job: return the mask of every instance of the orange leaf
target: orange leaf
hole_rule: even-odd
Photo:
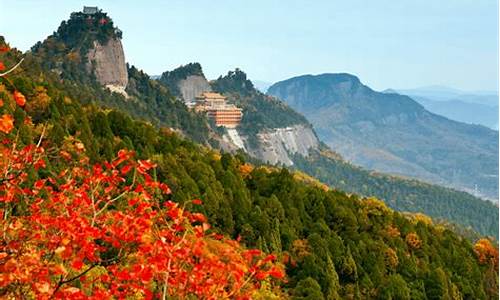
[[[20,92],[16,90],[14,93],[13,92],[14,98],[17,104],[22,107],[23,106],[25,105],[26,101],[26,99],[24,95]]]
[[[5,66],[2,61],[1,63],[0,61],[0,71],[1,71],[5,70]]]
[[[8,133],[13,129],[14,125],[14,121],[11,115],[7,114],[4,114],[0,119],[0,131],[6,133]]]

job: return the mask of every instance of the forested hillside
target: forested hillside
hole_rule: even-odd
[[[308,158],[301,155],[294,155],[292,159],[294,163],[293,168],[304,172],[320,180],[333,188],[344,191],[366,196],[375,196],[385,201],[389,207],[400,211],[421,212],[433,217],[444,221],[448,220],[474,230],[484,235],[498,236],[498,208],[489,201],[484,201],[469,194],[443,187],[401,177],[385,175],[380,173],[366,170],[349,163],[333,152],[324,144],[319,150],[311,149]],[[306,119],[276,98],[265,95],[255,89],[251,82],[241,70],[237,70],[211,83],[214,89],[223,93],[244,108],[245,114],[241,126],[243,132],[248,131],[258,132],[259,128],[273,128],[273,126],[288,126],[294,124],[308,124]]]
[[[270,297],[290,297],[298,299],[375,299],[490,299],[498,297],[498,257],[489,241],[483,240],[475,246],[468,240],[443,227],[433,225],[430,219],[421,215],[407,216],[389,209],[383,202],[374,198],[364,198],[333,190],[329,191],[298,179],[289,170],[267,166],[253,167],[240,155],[222,154],[181,137],[168,128],[158,128],[145,122],[136,120],[123,111],[104,108],[79,99],[51,73],[41,69],[36,58],[30,57],[5,81],[2,77],[0,88],[2,123],[2,136],[16,141],[15,148],[41,141],[50,156],[39,169],[30,170],[28,185],[37,182],[38,189],[42,179],[59,173],[64,166],[64,159],[58,159],[57,151],[84,151],[92,164],[114,159],[114,153],[125,148],[136,152],[140,163],[137,168],[143,173],[156,163],[157,168],[153,176],[170,187],[171,193],[166,198],[192,211],[205,214],[213,227],[207,234],[216,233],[239,239],[244,246],[258,248],[268,253],[273,252],[286,268],[287,281],[279,283],[282,291],[263,291]],[[74,278],[66,284],[61,278],[58,285],[67,284],[64,293],[79,292],[83,296],[94,291],[79,288],[87,285],[87,276]],[[7,67],[20,60],[20,53],[11,51],[0,57]],[[132,273],[118,273],[117,280],[134,281],[133,274],[155,279],[143,274],[140,267]],[[127,206],[112,205],[99,208],[112,214],[129,212]],[[107,247],[108,258],[119,253],[123,246],[112,242],[98,247]],[[14,202],[9,202],[9,212],[17,218],[23,217],[23,208]],[[71,266],[71,273],[84,265],[91,265],[94,258],[84,257],[79,263]],[[16,288],[15,283],[0,287],[0,295],[8,293]],[[14,115],[12,128],[5,127],[10,120],[6,115]],[[53,287],[39,285],[40,293]],[[1,254],[0,259],[12,259],[10,251],[7,257]],[[201,199],[202,205],[195,205],[193,199]],[[0,276],[9,271],[0,266]],[[136,189],[147,200],[148,194]],[[123,295],[126,290],[121,289],[115,295]],[[267,274],[279,275],[270,270]],[[15,244],[7,244],[11,250]]]

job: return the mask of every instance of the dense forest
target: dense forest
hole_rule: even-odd
[[[485,240],[475,246],[468,240],[441,226],[434,225],[431,219],[422,215],[404,215],[389,208],[377,198],[364,198],[336,190],[328,190],[299,179],[294,173],[286,169],[267,166],[256,167],[248,163],[243,155],[233,155],[216,151],[188,140],[167,128],[157,128],[152,124],[132,118],[128,113],[115,109],[103,108],[96,104],[82,102],[55,79],[51,73],[41,72],[36,58],[30,58],[8,79],[13,83],[2,82],[0,95],[5,104],[11,103],[14,88],[26,96],[26,103],[23,107],[8,105],[2,106],[2,113],[13,113],[16,128],[6,137],[17,138],[17,146],[30,145],[44,133],[45,148],[63,149],[71,139],[81,142],[92,164],[113,159],[115,153],[125,148],[136,152],[139,159],[151,159],[157,166],[155,177],[173,190],[169,200],[206,215],[213,227],[213,232],[239,239],[244,246],[257,248],[267,253],[274,253],[286,267],[287,281],[281,284],[283,296],[298,299],[488,299],[498,298],[498,261],[484,250]],[[19,59],[19,53],[9,53],[2,59],[8,66]],[[56,175],[61,167],[58,161],[52,162],[48,160],[46,168]],[[31,173],[34,180],[48,175],[43,171]],[[201,199],[204,205],[194,205],[191,199]],[[120,207],[108,207],[114,211]]]
[[[305,172],[327,184],[340,190],[367,196],[374,196],[384,200],[388,206],[399,211],[418,212],[424,212],[428,215],[438,220],[455,222],[483,234],[498,238],[498,208],[489,201],[482,201],[467,193],[429,184],[413,179],[404,179],[365,170],[344,161],[327,150],[321,152],[314,152],[307,158],[298,155],[294,156],[295,168]]]

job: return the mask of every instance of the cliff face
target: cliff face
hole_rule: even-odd
[[[200,75],[191,75],[186,78],[181,80],[176,84],[181,94],[183,100],[188,103],[195,101],[195,97],[201,95],[202,92],[210,91],[212,90],[207,80],[204,76]]]
[[[223,137],[226,142],[230,142],[238,148],[242,149],[252,156],[262,161],[272,164],[282,164],[290,167],[294,163],[290,154],[299,154],[305,157],[309,156],[309,150],[313,149],[316,150],[319,148],[319,142],[312,129],[304,125],[295,125],[290,127],[282,128],[267,129],[260,132],[256,135],[258,146],[253,146],[248,143],[249,136],[242,136],[234,129],[228,130],[228,134]]]
[[[123,48],[120,40],[116,38],[111,38],[107,43],[103,45],[96,41],[94,43],[94,47],[89,50],[87,58],[88,58],[88,70],[94,73],[98,81],[112,91],[124,94],[128,81],[128,77]]]

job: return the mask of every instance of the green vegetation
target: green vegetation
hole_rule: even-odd
[[[139,158],[150,158],[158,164],[157,177],[173,189],[172,200],[188,205],[194,211],[198,210],[207,215],[215,231],[235,238],[240,236],[246,246],[259,248],[267,252],[274,252],[286,265],[288,281],[283,287],[293,298],[300,299],[442,299],[490,299],[498,297],[498,269],[490,264],[480,264],[475,256],[471,242],[444,228],[432,225],[424,218],[409,218],[386,207],[383,202],[373,198],[364,199],[338,191],[326,191],[320,187],[297,180],[289,170],[265,166],[254,168],[246,163],[242,155],[221,154],[183,138],[168,129],[159,129],[151,124],[131,118],[127,113],[117,110],[103,109],[96,105],[80,99],[74,89],[85,90],[93,87],[75,84],[76,89],[60,83],[53,73],[41,71],[36,59],[30,58],[25,66],[12,76],[13,82],[28,98],[25,110],[18,107],[14,113],[18,136],[19,143],[29,143],[45,129],[47,152],[66,147],[64,142],[73,137],[82,141],[93,162],[108,159],[121,148],[128,148],[136,151]],[[161,90],[154,87],[155,82],[140,80],[147,75],[131,70],[132,77],[138,81],[130,90],[151,99]],[[198,198],[205,203],[201,206],[192,207],[187,201]],[[36,127],[22,125],[28,115],[32,117]],[[59,165],[48,165],[47,170],[57,174]],[[92,96],[83,94],[85,100]]]
[[[484,235],[488,235],[498,238],[498,208],[490,202],[481,200],[467,193],[425,183],[415,180],[401,178],[368,171],[348,163],[327,151],[311,153],[310,157],[306,158],[298,155],[294,156],[295,168],[303,171],[329,185],[339,190],[369,196],[374,196],[384,200],[392,208],[400,211],[417,212],[422,212],[436,219],[454,222],[467,228],[471,228]]]

